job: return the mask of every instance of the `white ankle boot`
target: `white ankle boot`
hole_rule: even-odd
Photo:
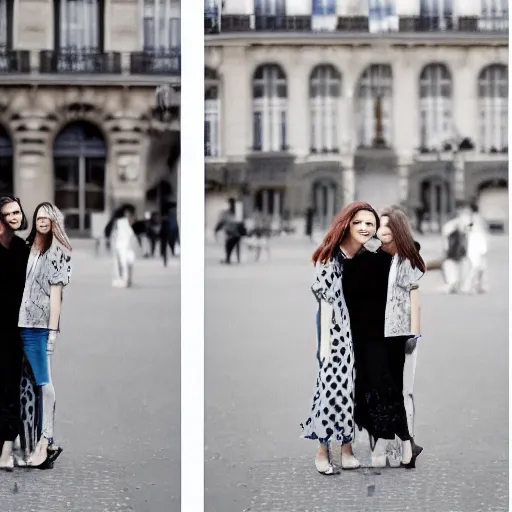
[[[381,468],[386,467],[387,461],[387,456],[386,454],[382,455],[376,455],[372,454],[371,459],[371,466],[374,468]]]
[[[3,444],[2,451],[0,457],[0,470],[12,471],[14,467],[14,459],[12,454],[13,444],[15,444],[11,441],[5,441]]]
[[[342,453],[341,460],[341,464],[343,469],[348,470],[353,469],[357,469],[360,467],[360,463],[358,459],[353,455],[347,456]]]

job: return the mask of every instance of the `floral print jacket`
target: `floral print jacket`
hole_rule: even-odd
[[[389,276],[387,300],[385,315],[385,337],[400,336],[411,335],[411,304],[410,291],[418,287],[418,282],[424,274],[419,268],[413,268],[409,260],[399,261],[398,254],[393,257]]]

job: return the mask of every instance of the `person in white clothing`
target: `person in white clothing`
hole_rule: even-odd
[[[114,262],[113,271],[114,275],[112,283],[113,287],[126,288],[132,286],[133,268],[135,260],[135,248],[137,245],[137,239],[132,227],[135,216],[134,208],[128,206],[121,211],[121,216],[115,220],[112,235],[112,243]]]
[[[485,293],[484,280],[485,270],[486,272],[488,246],[487,237],[487,230],[484,221],[478,212],[478,208],[473,205],[472,210],[471,222],[468,228],[468,240],[467,255],[469,267],[466,279],[463,288],[464,292],[473,294],[478,293]]]
[[[466,205],[461,205],[458,209],[456,217],[447,222],[442,228],[442,233],[444,249],[446,256],[443,266],[443,272],[449,293],[456,293],[460,292],[466,277],[467,264],[468,234],[469,226],[471,222],[471,213],[469,209]]]

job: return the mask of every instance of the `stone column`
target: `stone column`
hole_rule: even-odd
[[[275,190],[273,191],[274,199],[274,216],[277,221],[281,218],[280,212],[280,208],[281,190]]]
[[[267,190],[263,190],[261,191],[262,201],[262,212],[264,215],[268,215],[269,211],[268,213],[269,206],[268,195],[269,191]]]
[[[342,82],[342,95],[340,103],[340,109],[339,128],[338,135],[339,139],[338,143],[342,154],[347,154],[355,151],[356,143],[356,126],[355,99],[357,92],[357,84],[358,78],[355,66],[353,54],[348,54],[344,51],[339,57],[346,61],[346,67],[343,71]]]
[[[477,110],[477,89],[475,81],[476,77],[474,69],[480,69],[481,63],[477,56],[473,57],[471,51],[465,48],[459,48],[458,55],[451,72],[453,87],[452,93],[453,103],[453,121],[454,135],[459,138],[469,137],[475,144],[479,136],[478,132],[479,124],[474,117]],[[467,85],[472,83],[472,87]]]
[[[398,55],[393,67],[393,110],[392,114],[393,136],[392,145],[398,154],[412,154],[417,145],[419,131],[418,86],[419,67],[414,63],[412,54],[406,49],[402,49]]]
[[[13,47],[22,50],[31,50],[52,49],[54,45],[54,21],[53,6],[54,2],[50,0],[15,0],[13,8]]]
[[[456,201],[463,201],[465,197],[465,163],[464,154],[460,152],[454,154],[453,167],[454,165],[454,189],[453,193]]]
[[[139,51],[142,46],[142,25],[140,22],[140,4],[135,0],[106,0],[105,5],[105,30],[104,45],[106,51],[121,51],[126,52]]]
[[[288,107],[287,124],[288,144],[290,147],[290,151],[299,157],[303,157],[309,154],[310,146],[309,133],[310,129],[309,116],[309,74],[311,69],[308,61],[302,58],[301,54],[301,50],[293,50],[289,57],[289,65],[286,70],[288,82]]]
[[[343,206],[347,205],[355,200],[356,186],[355,180],[356,180],[355,172],[354,167],[354,154],[349,154],[342,157],[342,161],[343,171],[342,169],[343,179],[342,181],[343,185]]]
[[[398,194],[400,203],[407,203],[410,196],[409,187],[409,176],[410,170],[413,164],[413,159],[412,154],[408,153],[404,154],[399,154],[397,160],[397,168],[398,178],[399,194]]]
[[[327,190],[327,219],[329,223],[332,220],[334,212],[335,204],[334,190],[330,185]]]
[[[252,146],[251,85],[252,81],[250,61],[248,61],[244,47],[224,47],[222,63],[218,70],[222,83],[222,97],[221,101],[222,109],[222,133],[221,137],[226,157],[238,160],[245,158],[248,148]]]
[[[395,8],[397,16],[419,16],[420,12],[420,0],[395,0]]]

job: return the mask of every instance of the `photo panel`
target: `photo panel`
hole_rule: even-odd
[[[100,511],[129,510],[149,512],[180,511],[180,174],[181,8],[179,0],[142,0],[123,2],[100,0],[63,0],[39,2],[0,0],[0,289],[2,293],[0,372],[0,469],[0,510]],[[27,226],[16,225],[20,208],[26,213]]]
[[[205,374],[205,511],[212,512],[350,511],[375,510],[504,511],[508,509],[508,278],[509,274],[508,121],[508,2],[483,2],[479,8],[439,1],[410,1],[407,7],[395,1],[360,2],[263,0],[244,2],[212,0],[205,5]]]

